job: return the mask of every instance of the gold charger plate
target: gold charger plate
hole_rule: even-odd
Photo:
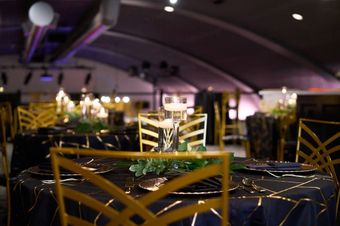
[[[150,191],[155,191],[159,189],[164,183],[165,182],[169,180],[165,177],[159,177],[157,178],[153,178],[144,180],[138,184],[139,187],[145,190]],[[171,194],[184,195],[201,195],[218,194],[222,192],[220,189],[212,188],[211,190],[207,191],[176,191],[170,192]],[[239,186],[239,184],[231,181],[230,180],[228,192],[229,191],[230,192],[236,190]]]
[[[96,174],[101,174],[109,172],[113,170],[114,168],[114,166],[107,164],[99,164],[95,163],[97,164],[87,164],[86,166],[82,166],[82,168],[89,170]],[[51,170],[40,169],[39,166],[35,166],[28,168],[26,171],[34,175],[41,176],[53,176],[53,171]],[[62,172],[59,174],[63,177],[68,177],[81,176],[77,173],[73,173],[73,172],[68,173],[64,172]]]

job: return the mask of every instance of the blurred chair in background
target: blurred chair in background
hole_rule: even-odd
[[[57,106],[56,102],[30,102],[28,106],[28,110],[31,112],[37,113],[48,110],[52,110],[56,111]]]
[[[249,158],[251,157],[250,150],[250,144],[247,136],[245,135],[240,134],[240,128],[235,129],[233,126],[229,127],[232,128],[235,133],[236,134],[231,134],[226,132],[226,126],[221,119],[221,118],[225,120],[226,120],[226,115],[225,117],[221,117],[220,108],[218,102],[214,101],[215,122],[215,143],[219,144],[219,148],[222,152],[223,151],[225,147],[225,142],[230,142],[234,144],[238,142],[240,142],[242,146],[243,146],[246,153],[246,157]],[[240,124],[238,120],[231,125],[237,125],[240,127]],[[223,111],[225,115],[227,113],[226,109]]]
[[[324,121],[320,120],[308,119],[303,118],[299,120],[298,135],[296,157],[296,161],[315,165],[321,170],[327,172],[333,178],[336,183],[339,190],[338,191],[337,205],[336,207],[337,213],[339,212],[340,190],[340,126],[340,122]]]
[[[7,112],[3,109],[0,108],[0,122],[1,144],[0,146],[2,158],[2,169],[3,173],[0,177],[0,185],[6,187],[6,191],[7,217],[7,226],[10,226],[11,212],[11,198],[10,193],[11,195],[10,184],[9,163],[9,162],[7,154],[7,138],[6,127],[8,116],[7,117]]]
[[[0,105],[0,110],[4,112],[4,123],[6,130],[7,138],[10,138],[11,141],[13,141],[16,133],[16,126],[15,128],[16,123],[14,119],[13,114],[11,103],[7,102],[1,102]]]
[[[241,127],[239,119],[239,110],[240,94],[240,90],[236,90],[235,92],[226,92],[222,93],[221,112],[221,131],[222,137],[225,136],[231,135],[235,136],[239,136],[240,134]]]
[[[223,225],[228,225],[228,205],[229,169],[230,154],[225,152],[214,153],[204,152],[177,153],[139,152],[128,152],[116,151],[112,152],[97,150],[85,150],[61,148],[51,148],[51,155],[52,164],[55,180],[56,194],[58,202],[61,225],[92,225],[97,214],[89,214],[90,212],[103,214],[107,221],[108,225],[168,225],[189,218],[195,219],[197,214],[202,213],[208,213],[215,217]],[[221,159],[219,163],[211,164],[206,166],[177,176],[170,180],[165,180],[157,190],[151,192],[145,193],[137,199],[130,190],[124,190],[120,181],[109,180],[100,175],[90,171],[73,160],[64,157],[69,155],[92,157],[97,157],[121,160],[164,159],[181,161],[180,160],[188,161],[195,159]],[[207,180],[219,176],[221,193],[217,196],[204,197],[204,201],[190,202],[183,202],[175,208],[166,208],[159,210],[154,209],[164,208],[158,206],[169,193],[178,191],[191,185],[197,183],[207,183]],[[93,186],[96,187],[96,192],[101,191],[103,199],[99,200],[87,193],[77,190],[77,186],[68,186],[61,182],[60,172],[65,169],[77,174]],[[72,211],[72,208],[67,208],[73,204],[77,205],[76,211]],[[220,210],[217,215],[215,209]],[[114,200],[114,204],[110,201],[106,200]],[[86,210],[88,214],[82,212]],[[79,214],[78,211],[85,214]]]
[[[188,116],[188,119],[182,123],[181,124],[179,128],[179,140],[182,141],[186,141],[188,142],[188,146],[193,147],[200,145],[206,146],[206,141],[207,123],[207,119],[208,117],[206,113],[201,113],[203,114],[195,114]]]
[[[55,125],[57,121],[57,116],[55,110],[53,109],[46,110],[38,112],[33,112],[24,106],[18,106],[16,110],[16,112],[18,120],[18,127],[20,132],[22,132],[26,130],[37,129],[41,127],[46,127]]]
[[[291,146],[296,147],[296,142],[289,137],[293,136],[290,134],[293,134],[291,130],[290,129],[291,126],[295,125],[296,119],[295,111],[290,113],[284,114],[278,117],[278,137],[279,137],[277,149],[277,160],[280,161],[284,161],[285,159],[285,154],[287,146]],[[292,153],[288,153],[286,154],[290,154]]]

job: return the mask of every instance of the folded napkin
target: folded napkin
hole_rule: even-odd
[[[256,163],[247,164],[247,167],[252,169],[265,170],[296,170],[301,169],[301,167],[300,163],[294,162],[254,162]]]

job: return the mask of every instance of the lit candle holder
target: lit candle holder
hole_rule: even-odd
[[[166,120],[159,121],[159,128],[166,129],[174,128],[173,127],[173,121],[170,119],[164,119]]]
[[[97,118],[98,118],[102,121],[106,123],[107,123],[108,117],[108,113],[104,107],[101,107],[97,115],[96,114]]]
[[[186,119],[187,101],[186,97],[173,96],[169,96],[164,98],[164,103],[163,103],[165,111],[170,113],[169,114],[165,114],[166,118],[166,119],[170,119],[172,120],[173,128],[173,134],[172,151],[176,151],[178,150],[179,140],[179,122]]]

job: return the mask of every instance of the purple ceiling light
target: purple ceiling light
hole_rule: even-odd
[[[55,18],[55,14],[52,8],[48,3],[42,2],[37,2],[31,6],[29,10],[29,21],[24,24],[24,30],[27,35],[24,54],[23,55],[23,60],[26,64],[30,62],[39,44],[48,30],[51,23],[56,21]]]

